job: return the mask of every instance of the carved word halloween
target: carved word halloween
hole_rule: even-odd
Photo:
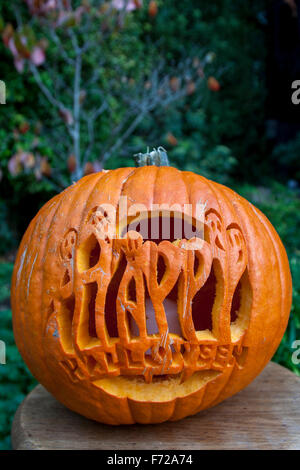
[[[210,370],[223,371],[228,366],[236,365],[239,369],[243,368],[248,352],[248,348],[239,344],[234,345],[230,344],[226,345],[202,345],[198,345],[198,357],[196,370]],[[76,358],[73,358],[69,361],[61,361],[61,365],[68,371],[72,380],[75,381],[87,379],[94,376],[94,379],[101,377],[104,375],[116,375],[116,369],[101,370],[96,367],[97,363],[95,362],[95,370],[91,370],[91,368],[85,365],[83,361],[78,362]],[[133,375],[140,375],[141,371],[135,365],[134,368]],[[116,367],[121,366],[122,358],[120,358],[120,362],[115,364]],[[188,356],[185,360],[188,365],[189,360]],[[134,365],[131,360],[131,365]]]

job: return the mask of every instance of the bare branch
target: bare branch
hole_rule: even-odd
[[[120,123],[111,131],[111,139],[116,135],[121,134],[115,143],[114,143],[104,152],[101,160],[103,164],[114,152],[124,145],[124,143],[128,138],[136,129],[146,115],[157,109],[164,109],[173,103],[183,98],[187,95],[187,80],[193,78],[192,71],[189,66],[191,61],[187,60],[179,65],[176,71],[177,76],[181,71],[181,75],[178,81],[178,87],[175,91],[170,88],[170,76],[164,75],[160,79],[160,74],[165,65],[161,62],[148,78],[147,82],[151,84],[149,90],[145,86],[146,80],[141,80],[140,86],[134,86],[134,98],[129,94],[125,93],[123,99],[128,104],[128,109]],[[194,82],[196,87],[202,79],[198,76]],[[133,118],[131,124],[127,125],[131,115]],[[185,76],[182,78],[181,68],[185,71]]]
[[[84,166],[90,156],[94,146],[95,141],[94,137],[94,133],[95,123],[98,117],[106,111],[108,106],[106,102],[103,102],[99,108],[95,110],[89,118],[86,119],[87,123],[89,139],[89,144],[85,152],[83,159],[83,166]]]
[[[102,164],[104,164],[109,157],[117,150],[121,147],[124,142],[134,131],[143,119],[145,115],[146,114],[142,113],[137,115],[131,124],[126,130],[117,140],[113,146],[107,151],[104,153],[101,160]]]
[[[74,153],[76,160],[76,175],[78,179],[83,176],[83,171],[81,163],[80,146],[80,93],[81,73],[82,61],[81,54],[77,54],[75,65],[74,87],[73,104],[74,126],[74,132],[73,136],[74,146]]]

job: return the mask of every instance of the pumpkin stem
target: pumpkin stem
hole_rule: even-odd
[[[146,166],[156,165],[157,166],[169,166],[168,156],[166,150],[162,147],[161,146],[156,149],[154,147],[153,151],[149,152],[149,147],[147,148],[147,152],[143,154],[144,153],[139,153],[134,155],[135,162],[137,167]]]

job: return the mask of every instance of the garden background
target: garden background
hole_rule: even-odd
[[[292,362],[293,342],[300,337],[300,250],[299,242],[300,220],[300,110],[291,102],[292,82],[300,78],[300,5],[298,0],[216,0],[212,2],[185,0],[178,2],[171,0],[80,0],[20,0],[0,3],[0,60],[1,66],[0,79],[6,83],[6,104],[0,106],[0,337],[6,344],[6,365],[0,365],[0,449],[10,448],[9,432],[15,410],[35,382],[21,358],[14,343],[9,296],[11,275],[17,246],[30,220],[47,200],[83,175],[106,168],[133,165],[133,155],[150,147],[162,146],[167,149],[171,164],[181,169],[194,171],[229,186],[258,206],[270,219],[284,242],[289,257],[294,286],[292,311],[287,331],[273,360],[300,374],[300,366]]]

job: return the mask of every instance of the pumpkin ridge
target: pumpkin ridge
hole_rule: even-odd
[[[278,265],[279,265],[280,284],[281,296],[281,310],[280,321],[278,322],[278,326],[277,330],[274,335],[274,339],[281,335],[281,331],[286,329],[288,321],[288,317],[284,323],[284,312],[285,310],[284,305],[286,301],[286,293],[283,292],[283,288],[284,282],[282,274],[283,270],[282,261],[282,256],[279,256],[279,251],[283,246],[279,236],[276,231],[272,233],[270,225],[261,215],[259,211],[251,205],[249,206],[259,219],[266,229],[275,251]],[[291,307],[292,297],[290,292],[289,300],[289,304],[290,304],[289,308]],[[275,344],[273,354],[276,350],[278,346],[277,341],[274,341]]]

